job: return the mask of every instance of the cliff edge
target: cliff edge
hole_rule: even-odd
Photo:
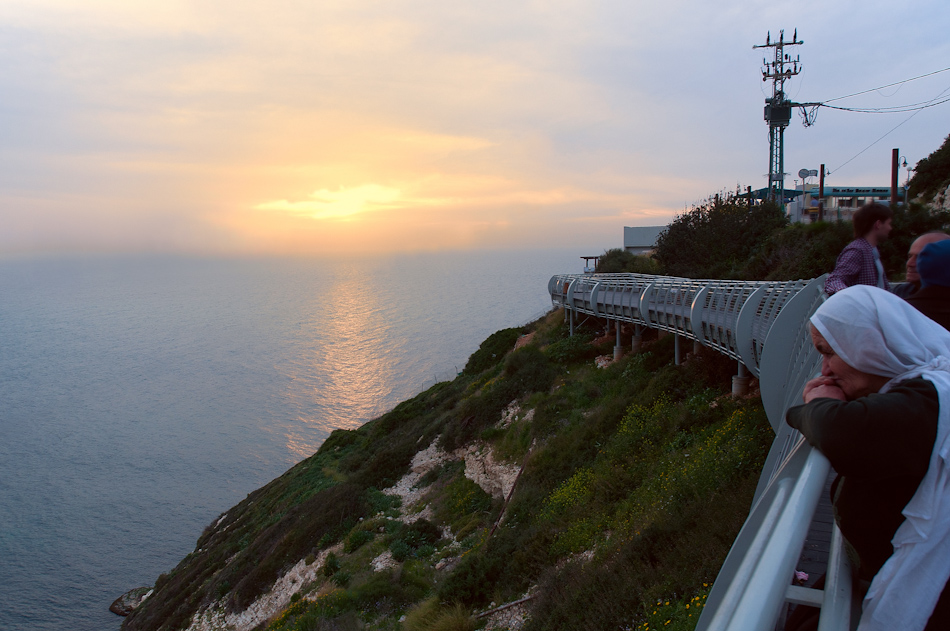
[[[525,327],[499,331],[486,339],[457,378],[437,385],[354,431],[335,430],[316,453],[214,520],[199,537],[195,551],[157,580],[151,594],[123,621],[123,630],[188,629],[192,630],[429,629],[692,629],[704,598],[745,516],[772,435],[757,396],[738,401],[727,394],[735,362],[708,351],[690,356],[683,366],[672,366],[672,337],[648,340],[642,351],[611,361],[615,335],[594,319],[570,337],[559,310]]]

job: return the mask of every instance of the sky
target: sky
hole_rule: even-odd
[[[195,1],[75,0],[0,0],[0,256],[82,252],[147,252],[204,255],[312,255],[492,248],[589,248],[595,253],[622,245],[623,226],[661,225],[716,192],[766,185],[770,147],[762,110],[772,85],[762,80],[765,35],[796,32],[803,45],[785,48],[800,59],[801,73],[785,83],[788,96],[798,102],[819,102],[871,90],[831,104],[859,108],[893,107],[950,97],[950,71],[905,83],[907,79],[950,68],[950,5],[944,1],[806,0],[796,3],[681,0],[483,0],[477,3],[428,0]],[[793,187],[799,169],[827,168],[826,186],[889,186],[892,148],[912,165],[939,147],[950,131],[949,103],[914,112],[874,115],[821,108],[814,125],[805,128],[797,111],[785,134],[786,186]]]

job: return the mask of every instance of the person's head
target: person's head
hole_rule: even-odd
[[[885,389],[889,382],[896,378],[908,378],[914,370],[930,363],[938,356],[950,357],[950,332],[918,311],[904,300],[884,290],[865,285],[855,285],[835,293],[819,307],[811,318],[813,344],[822,355],[822,374],[833,379],[849,401]]]
[[[869,203],[859,208],[854,214],[852,219],[855,238],[863,238],[875,245],[886,239],[890,232],[893,213],[889,207],[876,203]]]
[[[920,236],[912,243],[908,253],[908,257],[906,265],[906,282],[919,283],[921,280],[918,270],[917,261],[921,252],[927,245],[950,239],[950,235],[942,232],[930,232]]]
[[[810,329],[813,344],[822,357],[821,375],[833,379],[835,384],[845,395],[849,401],[878,392],[889,379],[888,377],[864,372],[846,363],[813,324]]]

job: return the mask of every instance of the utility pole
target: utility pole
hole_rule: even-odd
[[[774,48],[774,58],[771,62],[764,58],[762,72],[763,82],[771,79],[773,83],[773,96],[765,100],[764,118],[769,125],[770,134],[769,195],[774,201],[777,196],[784,211],[784,151],[783,142],[784,130],[790,123],[792,107],[797,105],[787,99],[784,90],[784,82],[801,71],[799,58],[791,59],[790,55],[784,53],[784,46],[802,45],[803,41],[797,39],[797,29],[795,29],[791,41],[784,41],[784,30],[780,31],[780,39],[773,43],[768,32],[765,45],[754,45],[753,49]]]
[[[894,148],[892,151],[891,178],[891,188],[890,203],[892,207],[896,206],[898,199],[898,172],[899,152],[899,148]]]

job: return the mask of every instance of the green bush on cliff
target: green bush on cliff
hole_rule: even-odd
[[[664,273],[675,276],[712,279],[741,278],[742,270],[753,251],[773,233],[787,225],[787,219],[779,206],[769,201],[752,205],[737,192],[713,196],[678,217],[659,235],[653,256],[659,262]]]
[[[660,266],[656,260],[649,256],[637,255],[620,248],[606,250],[599,258],[595,269],[595,273],[627,273],[650,274],[659,274]]]
[[[507,353],[511,351],[522,332],[522,328],[506,328],[498,331],[489,336],[470,357],[462,372],[471,375],[477,375],[503,361]]]
[[[930,201],[940,191],[950,186],[950,136],[947,136],[941,146],[927,157],[919,161],[914,169],[914,174],[909,183],[909,197],[920,197],[925,201]]]

